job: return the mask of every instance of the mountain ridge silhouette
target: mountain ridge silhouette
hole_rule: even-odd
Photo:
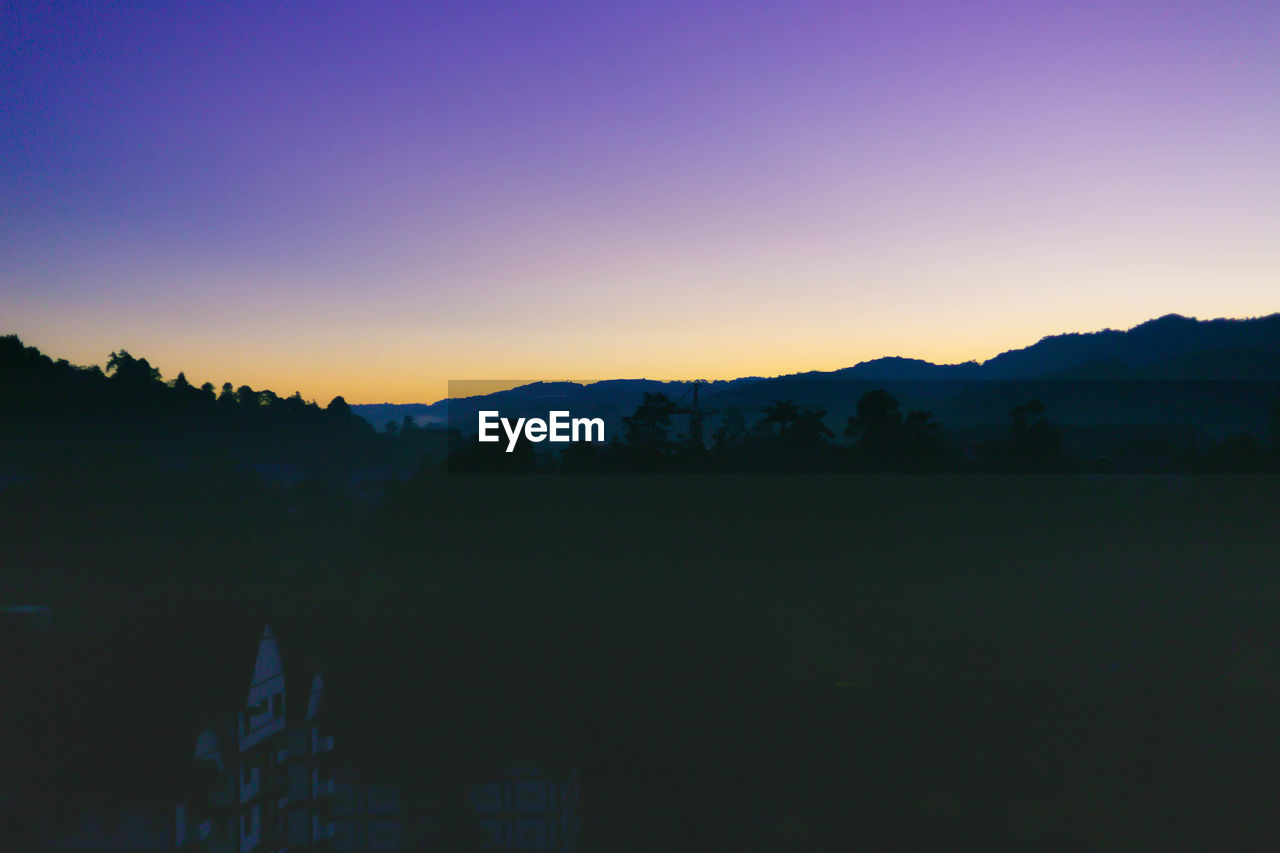
[[[1280,380],[1280,312],[1254,318],[1202,320],[1171,313],[1141,323],[1123,331],[1110,329],[1049,335],[1026,347],[1008,350],[984,361],[942,364],[901,356],[888,356],[829,371],[813,371],[769,377],[747,377],[709,382],[703,387],[703,405],[710,407],[731,397],[734,405],[746,408],[755,400],[761,407],[777,399],[812,399],[825,404],[817,384],[840,379],[858,388],[865,383],[908,383],[918,404],[936,406],[963,384],[988,381],[1014,383],[1068,380],[1156,380],[1209,381]],[[588,384],[531,382],[506,391],[423,404],[354,404],[351,409],[377,426],[408,415],[425,423],[469,423],[480,408],[493,408],[518,416],[547,409],[539,400],[553,391],[565,408],[616,421],[633,410],[645,393],[663,392],[674,399],[688,396],[689,382],[642,379],[612,379]]]

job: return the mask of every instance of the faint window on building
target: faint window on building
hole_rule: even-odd
[[[246,838],[257,834],[259,830],[260,814],[259,807],[255,805],[247,811],[240,814],[240,837]]]
[[[547,808],[547,783],[540,781],[524,781],[515,783],[514,798],[516,811],[524,814],[545,812]]]
[[[334,794],[334,813],[340,815],[350,815],[354,813],[355,809],[355,793],[352,785],[340,784],[335,787]]]
[[[288,844],[301,846],[310,841],[311,819],[311,813],[303,808],[288,812]]]
[[[374,850],[394,850],[400,848],[400,827],[398,823],[389,821],[376,821],[369,824],[369,847]]]
[[[370,786],[366,794],[366,810],[372,814],[386,814],[396,812],[399,806],[399,796],[397,790],[391,786]]]
[[[307,766],[303,764],[293,764],[287,768],[288,776],[288,796],[292,799],[303,800],[308,798],[310,787],[310,779]]]
[[[501,784],[496,782],[477,786],[472,791],[472,805],[475,810],[482,813],[496,813],[502,811],[502,789]]]
[[[283,716],[284,702],[284,692],[278,692],[272,695],[271,704],[271,712],[273,718],[279,718]]]
[[[484,820],[480,822],[481,836],[481,843],[483,847],[488,848],[500,847],[503,843],[503,839],[502,822],[498,820]]]
[[[355,825],[349,822],[336,823],[333,839],[334,841],[334,849],[341,851],[356,850],[357,836]]]
[[[523,819],[516,822],[516,846],[520,848],[537,849],[545,848],[548,844],[548,834],[546,822],[542,820],[535,820]]]

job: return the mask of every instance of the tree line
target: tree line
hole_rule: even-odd
[[[681,416],[707,417],[680,407],[664,393],[647,393],[632,414],[623,419],[623,431],[608,443],[573,444],[556,454],[539,454],[526,441],[507,454],[504,446],[472,442],[456,448],[449,457],[449,470],[457,472],[512,472],[557,471],[583,473],[635,472],[1028,473],[1186,472],[1248,473],[1280,470],[1280,402],[1275,408],[1265,441],[1242,434],[1197,447],[1159,437],[1130,440],[1116,454],[1085,456],[1069,452],[1062,427],[1052,421],[1043,402],[1033,398],[1003,414],[1002,434],[976,441],[961,441],[928,411],[907,408],[883,388],[862,394],[838,435],[826,410],[781,399],[761,408],[751,425],[739,409],[717,414],[718,427],[704,440],[700,423],[680,432]]]
[[[443,430],[419,427],[409,418],[391,430],[377,432],[339,396],[322,406],[296,392],[287,396],[230,382],[193,384],[182,371],[167,382],[155,366],[123,349],[110,353],[104,368],[75,366],[64,359],[55,360],[11,335],[0,338],[0,463],[10,475],[27,476],[49,468],[141,460],[179,468],[219,465],[255,469],[269,478],[347,480],[355,470],[376,469],[407,474],[434,456],[443,459],[446,437]]]
[[[646,393],[617,436],[605,444],[573,444],[558,453],[541,453],[525,441],[510,454],[502,444],[481,445],[439,428],[420,427],[409,417],[378,430],[353,412],[341,395],[322,406],[296,392],[287,396],[230,382],[194,384],[181,372],[168,382],[151,362],[122,349],[110,353],[104,368],[55,360],[11,334],[0,339],[0,477],[26,476],[51,468],[138,460],[178,468],[218,466],[255,470],[266,479],[294,483],[314,477],[345,486],[361,476],[382,480],[407,477],[414,472],[766,472],[932,473],[1257,472],[1280,470],[1280,403],[1276,406],[1262,441],[1248,434],[1190,444],[1155,434],[1127,442],[1117,454],[1089,456],[1071,452],[1063,430],[1035,398],[992,418],[1002,422],[998,433],[975,440],[948,429],[929,411],[908,408],[884,389],[868,391],[857,400],[842,425],[825,410],[782,398],[751,412],[733,408],[712,414],[691,411],[662,393]]]

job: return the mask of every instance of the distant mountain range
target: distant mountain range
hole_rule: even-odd
[[[1049,336],[1028,347],[1007,351],[986,361],[944,365],[911,358],[885,357],[828,372],[818,371],[769,378],[749,377],[711,382],[699,388],[700,405],[713,415],[737,411],[750,423],[764,406],[782,398],[826,410],[832,427],[841,426],[863,392],[883,387],[909,407],[929,409],[949,429],[967,429],[999,423],[1010,408],[1033,397],[1043,400],[1054,420],[1074,425],[1183,423],[1209,434],[1260,433],[1280,393],[1280,313],[1258,318],[1201,320],[1170,314],[1123,331],[1110,330]],[[689,405],[691,384],[638,379],[605,381],[587,384],[536,382],[498,393],[420,404],[355,405],[351,409],[378,427],[409,415],[421,424],[449,424],[473,435],[479,409],[496,409],[507,417],[544,416],[549,409],[566,409],[577,415],[603,417],[611,435],[622,430],[622,417],[631,413],[647,393],[660,392]]]

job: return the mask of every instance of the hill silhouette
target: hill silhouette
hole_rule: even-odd
[[[109,355],[106,371],[96,366],[82,367],[49,357],[11,335],[0,338],[0,483],[55,468],[102,465],[107,462],[143,463],[183,471],[214,466],[250,470],[266,481],[290,485],[312,477],[345,484],[352,476],[387,471],[411,472],[433,453],[442,457],[446,438],[444,430],[410,428],[377,433],[338,396],[323,407],[297,393],[287,396],[225,381],[218,392],[212,382],[196,387],[181,373],[166,383],[158,368],[122,349]]]
[[[751,470],[755,471],[1154,470],[1262,470],[1280,438],[1280,314],[1249,320],[1204,321],[1169,315],[1128,330],[1058,335],[980,363],[941,365],[900,357],[883,358],[835,371],[690,383],[641,379],[592,382],[540,382],[423,405],[354,407],[338,396],[326,406],[233,383],[194,385],[181,374],[166,383],[158,368],[124,350],[110,354],[106,371],[53,359],[11,336],[0,339],[0,391],[7,404],[0,416],[0,484],[54,468],[117,465],[188,471],[219,467],[252,474],[268,484],[292,486],[313,478],[344,490],[360,482],[371,500],[389,483],[441,462],[451,450],[464,471]],[[608,449],[540,446],[516,459],[494,444],[467,449],[450,437],[473,436],[479,410],[497,410],[505,417],[543,417],[552,409],[604,419]],[[1033,404],[1054,440],[1036,459],[993,449],[1016,439],[1018,412]],[[881,395],[892,415],[886,426],[868,431],[861,407]],[[637,433],[637,416],[645,410],[664,414]],[[656,429],[662,438],[646,444],[635,439]],[[387,418],[381,430],[370,424],[369,413]]]
[[[1001,424],[1008,409],[1033,398],[1042,400],[1059,421],[1082,427],[1182,423],[1216,440],[1242,432],[1261,438],[1280,387],[1280,313],[1258,318],[1200,320],[1171,313],[1128,329],[1054,335],[985,360],[946,365],[892,355],[832,371],[814,371],[768,378],[747,377],[704,384],[703,405],[710,410],[739,412],[750,425],[760,419],[764,407],[781,398],[829,413],[828,427],[840,426],[862,394],[884,387],[909,408],[928,409],[952,429],[973,429]],[[404,406],[353,406],[353,411],[374,423],[405,414],[474,434],[478,410],[495,409],[510,417],[537,417],[556,407],[605,419],[607,437],[620,436],[624,417],[641,404],[646,393],[664,393],[674,401],[688,403],[689,383],[638,379],[617,379],[591,383],[533,382],[505,391]]]
[[[1259,470],[1257,445],[1229,439],[1200,454],[1188,427],[1091,426],[1097,444],[1125,449],[1108,468],[1080,455],[1075,417],[1134,417],[1182,399],[1192,420],[1278,400],[1259,379],[1142,379],[1173,364],[1209,375],[1269,346],[1162,352],[1158,361],[1081,361],[1077,374],[1111,364],[1108,381],[1063,376],[973,381],[931,378],[919,362],[891,360],[908,378],[780,377],[700,385],[709,419],[703,451],[690,449],[686,384],[650,382],[631,404],[632,382],[530,384],[497,398],[543,408],[603,392],[619,413],[619,442],[575,462],[584,476],[449,476],[419,459],[413,477],[390,481],[377,501],[353,499],[351,473],[401,458],[430,432],[414,427],[374,430],[338,398],[325,407],[248,388],[198,389],[121,350],[104,370],[76,367],[0,338],[0,468],[0,522],[0,603],[47,607],[54,627],[13,628],[0,649],[0,682],[23,686],[0,704],[0,727],[23,735],[0,741],[0,838],[73,809],[140,805],[172,812],[174,788],[203,718],[229,694],[212,689],[265,622],[326,657],[334,688],[359,708],[343,747],[403,761],[395,772],[450,774],[536,721],[554,722],[534,738],[579,764],[584,784],[584,848],[625,849],[844,849],[853,837],[876,849],[1123,849],[1131,826],[1167,826],[1145,849],[1275,849],[1276,690],[1276,478],[1182,476],[1182,471]],[[818,476],[607,477],[592,470],[804,472]],[[297,465],[310,478],[288,489],[263,485],[263,465]],[[1157,477],[1061,477],[1061,471],[1171,472]],[[954,395],[930,414],[907,396]],[[913,476],[941,471],[1019,473],[1023,476]],[[831,398],[825,412],[803,400]]]

